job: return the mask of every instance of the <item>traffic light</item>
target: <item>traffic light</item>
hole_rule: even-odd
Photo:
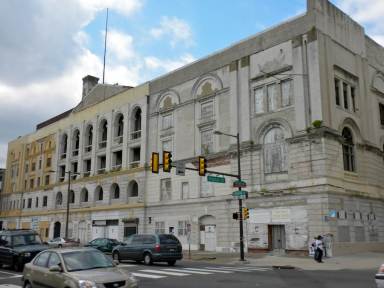
[[[204,157],[200,156],[199,159],[199,176],[205,176],[206,172],[207,165],[206,164],[206,159]]]
[[[249,218],[249,209],[247,208],[243,208],[243,218],[244,220]]]
[[[171,152],[167,151],[163,151],[163,171],[166,172],[170,172],[171,170],[172,160],[172,156]]]
[[[232,219],[233,218],[234,220],[238,220],[239,216],[238,218],[238,212],[237,212],[233,213]]]
[[[151,163],[151,167],[152,173],[159,173],[159,153],[155,152],[152,152]]]

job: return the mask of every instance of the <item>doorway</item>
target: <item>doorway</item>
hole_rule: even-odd
[[[199,221],[200,223],[200,250],[207,251],[216,251],[216,241],[217,243],[216,234],[216,221],[214,216],[208,215],[204,215],[206,216],[201,217]]]
[[[59,222],[55,222],[54,226],[54,230],[53,237],[54,238],[60,237],[61,229],[61,223]]]
[[[269,250],[273,250],[272,251],[276,250],[281,251],[286,249],[285,227],[285,225],[268,225],[268,242]]]

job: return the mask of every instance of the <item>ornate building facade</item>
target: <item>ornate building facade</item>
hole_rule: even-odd
[[[208,169],[237,174],[237,157],[235,139],[213,134],[216,130],[229,134],[240,133],[242,174],[250,196],[244,203],[250,210],[250,217],[246,222],[246,245],[249,249],[266,250],[306,251],[313,236],[325,235],[329,254],[351,251],[383,250],[384,234],[383,175],[384,169],[384,49],[365,34],[363,27],[326,0],[308,0],[306,13],[209,56],[135,88],[101,85],[91,76],[84,80],[84,94],[82,102],[70,112],[40,125],[37,131],[9,143],[6,184],[2,204],[1,220],[6,228],[36,226],[47,238],[63,234],[66,200],[70,201],[70,235],[84,242],[99,236],[110,236],[121,240],[133,233],[174,233],[185,245],[190,244],[191,248],[215,251],[237,251],[239,243],[238,221],[232,219],[232,213],[237,211],[237,201],[231,197],[233,179],[227,178],[225,184],[209,182],[195,172],[187,171],[185,176],[178,176],[175,172],[154,174],[148,169],[151,152],[172,151],[173,162],[196,168],[198,156],[203,155],[208,159]],[[66,189],[70,169],[74,178],[68,196]],[[49,174],[49,185],[44,184]],[[52,166],[46,166],[49,158]]]

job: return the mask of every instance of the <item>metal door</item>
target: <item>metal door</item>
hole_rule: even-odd
[[[214,225],[205,225],[205,251],[216,251],[216,233],[215,229],[217,227]]]
[[[271,250],[284,250],[286,247],[285,230],[285,226],[283,225],[271,225],[269,226],[270,232],[269,234],[271,238],[270,241]]]

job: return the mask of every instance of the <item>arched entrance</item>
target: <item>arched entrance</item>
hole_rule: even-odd
[[[216,251],[216,220],[214,216],[210,215],[207,215],[200,217],[199,221],[200,233],[200,250],[209,251]]]
[[[53,237],[54,238],[60,237],[61,227],[61,223],[59,222],[55,222],[54,226],[54,230]]]

